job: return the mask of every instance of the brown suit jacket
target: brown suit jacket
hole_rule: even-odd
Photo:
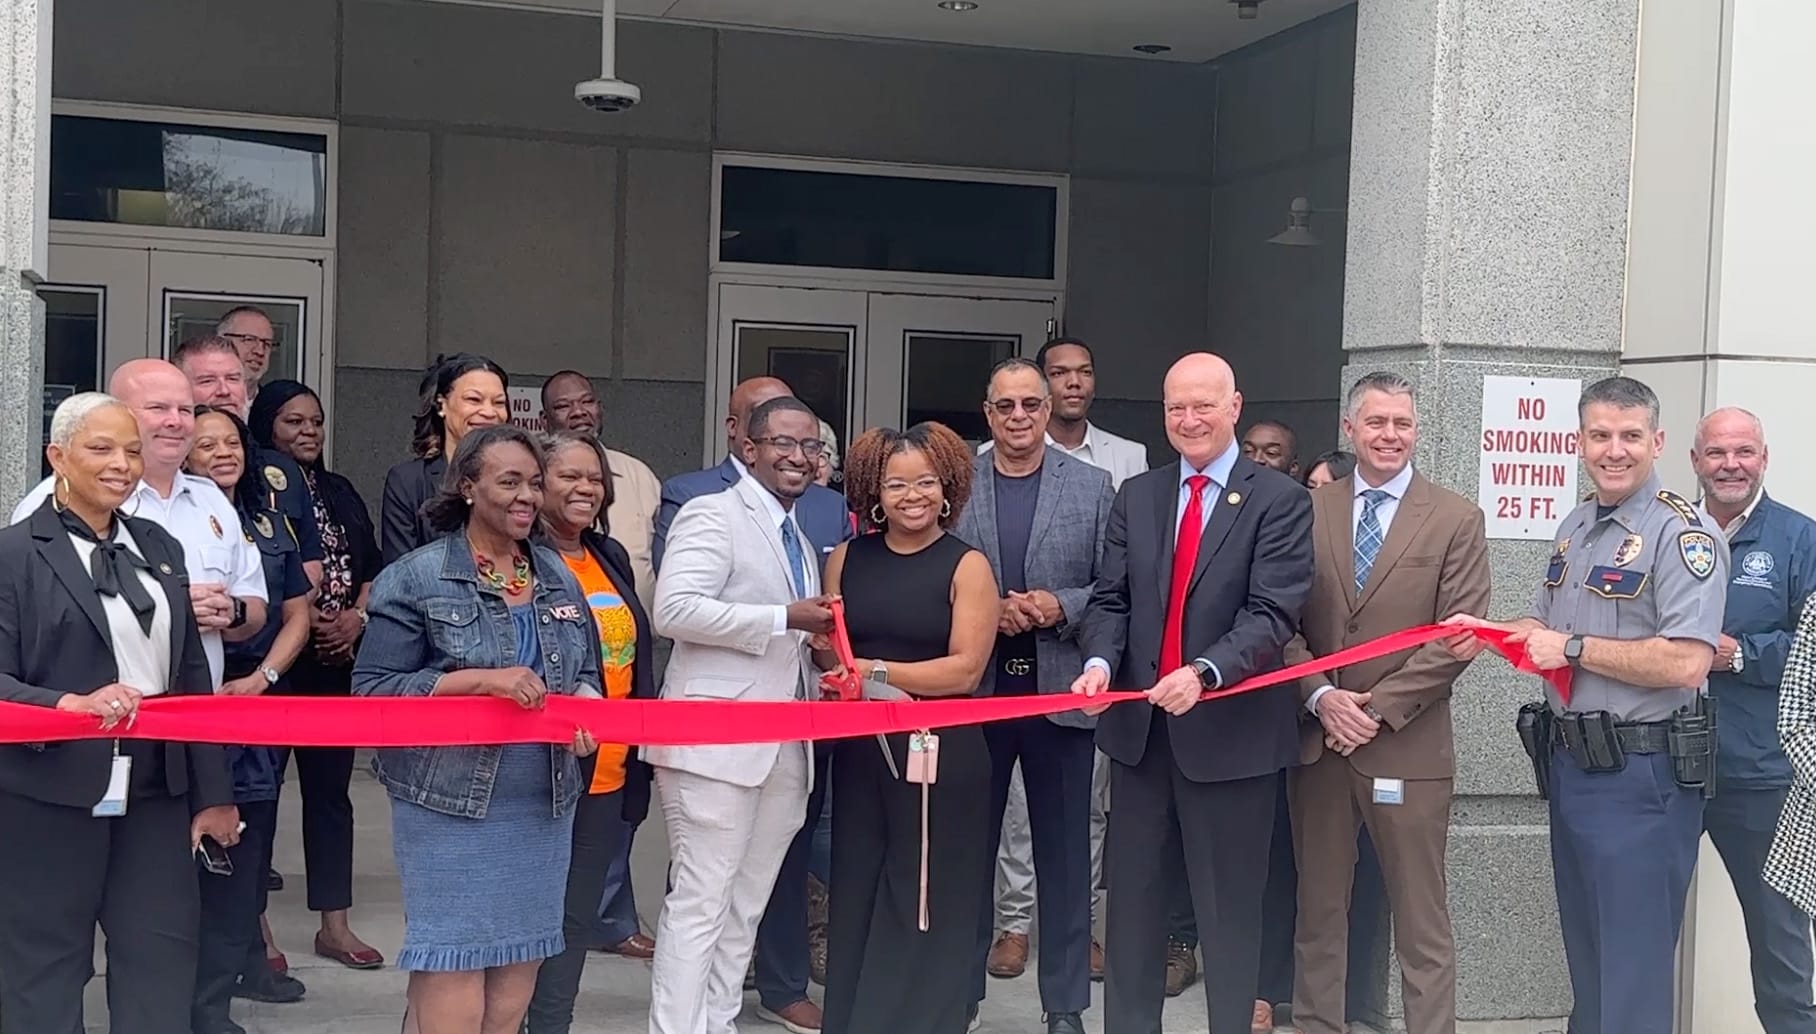
[[[1361,594],[1354,589],[1354,474],[1313,491],[1315,562],[1313,589],[1302,614],[1301,635],[1287,648],[1288,663],[1298,663],[1410,627],[1433,623],[1458,612],[1486,616],[1490,601],[1490,574],[1482,512],[1474,503],[1433,483],[1415,471]],[[1450,697],[1454,681],[1466,666],[1435,643],[1301,680],[1302,703],[1323,685],[1373,694],[1371,704],[1386,721],[1374,740],[1349,755],[1356,771],[1371,777],[1415,779],[1451,778],[1455,771]],[[1301,761],[1308,765],[1325,752],[1323,725],[1302,708]]]

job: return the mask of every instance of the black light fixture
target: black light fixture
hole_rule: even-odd
[[[1260,0],[1230,0],[1236,5],[1238,18],[1244,20],[1255,20],[1258,16]]]
[[[1148,55],[1157,55],[1169,52],[1172,48],[1168,45],[1153,43],[1134,45],[1132,49],[1137,52]]]

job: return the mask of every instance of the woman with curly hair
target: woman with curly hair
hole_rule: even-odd
[[[966,1028],[977,925],[988,908],[990,756],[980,726],[939,730],[937,780],[927,791],[925,896],[927,927],[922,929],[922,787],[895,774],[908,772],[908,735],[886,736],[886,754],[873,739],[846,740],[836,747],[830,913],[824,1030],[829,1034],[954,1034]],[[825,591],[843,596],[857,675],[920,698],[969,696],[976,690],[995,643],[999,602],[997,586],[986,557],[950,533],[970,494],[973,466],[971,453],[951,428],[926,422],[904,431],[871,429],[854,442],[846,458],[846,488],[851,508],[881,531],[841,544],[826,563]],[[820,666],[832,669],[837,661],[822,654]]]

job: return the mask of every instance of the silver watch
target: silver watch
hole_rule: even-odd
[[[870,681],[881,684],[888,684],[888,670],[885,664],[881,662],[873,662],[873,666],[868,677]]]
[[[259,672],[263,677],[268,685],[276,685],[282,676],[274,667],[268,666],[263,666],[259,668]]]
[[[1738,674],[1744,672],[1744,656],[1738,645],[1735,651],[1731,658],[1729,669],[1732,673]]]

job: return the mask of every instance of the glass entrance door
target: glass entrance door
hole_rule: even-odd
[[[734,386],[747,378],[766,375],[779,377],[835,429],[842,455],[854,435],[875,426],[905,427],[928,419],[944,422],[975,443],[988,436],[981,409],[990,369],[1003,358],[1033,354],[1052,333],[1056,307],[1053,301],[983,299],[845,290],[724,284],[718,294],[717,375],[710,400],[704,452],[710,461],[724,455],[722,421]]]

